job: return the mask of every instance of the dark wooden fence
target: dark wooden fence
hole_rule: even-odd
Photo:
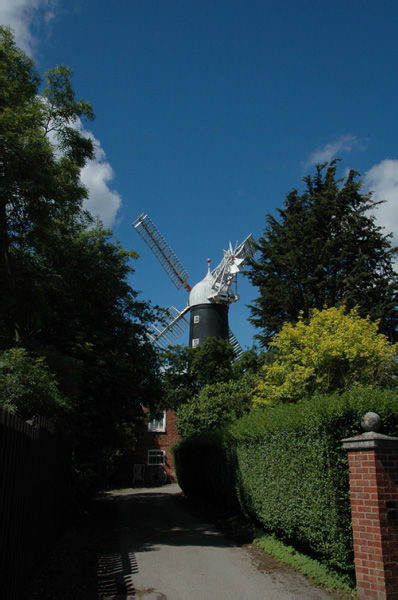
[[[23,597],[28,578],[34,573],[34,569],[60,533],[64,524],[67,508],[70,477],[70,449],[52,423],[42,418],[35,418],[33,422],[27,423],[0,409],[0,583],[1,597],[9,600]]]

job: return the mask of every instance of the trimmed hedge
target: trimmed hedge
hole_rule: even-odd
[[[235,509],[240,508],[235,492],[235,475],[237,471],[236,456],[236,450],[233,444],[233,439],[224,431],[219,430],[196,434],[182,440],[173,446],[172,450],[178,482],[185,495],[192,497],[211,501],[215,504],[222,504]]]
[[[258,522],[266,530],[308,549],[329,566],[349,571],[353,569],[353,561],[347,454],[343,449],[341,439],[361,434],[360,420],[367,411],[375,411],[382,417],[384,434],[398,435],[398,392],[368,388],[355,388],[341,395],[316,396],[296,404],[284,405],[250,413],[224,430],[190,437],[182,441],[174,447],[174,456],[179,484],[186,495],[215,500],[233,507],[239,505],[243,513]]]

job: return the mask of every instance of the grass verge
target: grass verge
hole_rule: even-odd
[[[254,539],[253,543],[278,561],[295,569],[303,574],[317,585],[330,591],[336,591],[353,598],[356,597],[356,591],[349,575],[341,574],[328,568],[317,560],[307,556],[299,552],[293,547],[288,545],[271,535],[266,535],[262,534]]]

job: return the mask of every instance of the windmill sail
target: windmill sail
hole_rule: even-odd
[[[228,250],[224,250],[224,257],[218,266],[211,272],[214,279],[212,286],[214,293],[211,298],[215,301],[223,301],[223,299],[229,302],[234,302],[239,299],[239,295],[229,293],[233,281],[236,275],[242,268],[247,259],[254,255],[254,238],[251,233],[241,244],[237,244],[233,250],[231,243]]]
[[[235,336],[231,330],[230,328],[229,331],[229,342],[231,345],[233,349],[235,357],[235,359],[239,359],[243,353],[243,350],[240,344]]]
[[[183,286],[189,292],[191,288],[187,282],[189,275],[161,234],[146,213],[143,213],[132,223],[136,230],[152,251],[176,287],[179,289]]]
[[[150,340],[160,348],[164,349],[168,346],[174,344],[179,337],[190,326],[185,316],[189,311],[189,307],[186,307],[182,312],[178,311],[175,307],[171,306],[167,311],[167,324],[157,324],[152,325],[152,331],[149,335]]]

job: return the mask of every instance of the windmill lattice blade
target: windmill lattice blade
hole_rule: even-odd
[[[133,226],[152,251],[178,290],[183,286],[189,292],[191,288],[187,282],[189,275],[161,234],[146,213],[142,213],[133,223]]]
[[[164,350],[168,345],[172,345],[185,330],[189,327],[189,323],[185,317],[185,316],[189,311],[189,307],[186,307],[182,312],[178,311],[175,307],[171,306],[168,310],[169,320],[166,326],[162,325],[160,330],[156,324],[152,326],[154,331],[149,336],[151,341]],[[175,314],[173,316],[172,310]]]
[[[229,342],[231,345],[234,351],[235,357],[236,360],[240,358],[243,353],[243,350],[240,344],[235,336],[231,330],[230,328],[228,332],[229,334]]]

